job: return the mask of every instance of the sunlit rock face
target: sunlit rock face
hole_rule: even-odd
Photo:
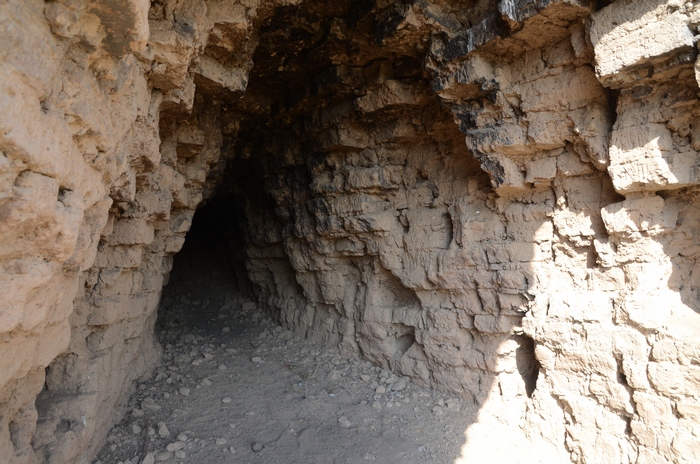
[[[696,47],[700,7],[695,1],[475,0],[394,1],[248,0],[8,0],[0,3],[0,332],[0,463],[88,463],[102,443],[137,381],[148,376],[161,355],[153,331],[159,297],[197,206],[216,196],[235,211],[236,229],[245,233],[230,246],[243,259],[257,302],[279,323],[311,339],[339,347],[427,386],[470,399],[481,408],[480,420],[469,429],[463,455],[500,462],[647,463],[700,461],[700,302],[699,231],[700,69]],[[231,227],[231,217],[222,213],[221,228]]]

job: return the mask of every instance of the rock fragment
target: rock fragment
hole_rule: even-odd
[[[164,422],[159,422],[157,426],[157,433],[161,438],[165,438],[170,436],[170,432],[167,426]]]
[[[141,401],[141,407],[148,410],[157,411],[161,409],[161,406],[157,403],[155,401],[152,397],[146,397],[145,399]]]
[[[176,441],[171,443],[166,446],[166,450],[172,452],[179,451],[177,450],[182,450],[186,445],[184,442],[180,441]]]
[[[401,378],[392,384],[391,389],[392,390],[396,392],[400,392],[406,389],[407,385],[408,385],[406,380],[405,378]]]
[[[338,419],[338,423],[344,428],[349,428],[353,425],[351,421],[344,416],[342,416]]]
[[[167,461],[173,457],[173,453],[171,452],[166,451],[163,451],[156,453],[155,458],[156,462],[163,462]]]

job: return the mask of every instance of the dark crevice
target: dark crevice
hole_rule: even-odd
[[[415,336],[414,331],[411,327],[411,331],[402,335],[397,338],[395,342],[396,350],[394,356],[395,359],[400,359],[411,347],[415,342]]]
[[[443,219],[445,224],[446,234],[447,234],[445,242],[445,249],[449,249],[453,241],[454,235],[454,224],[451,216],[449,212],[443,214]]]
[[[526,335],[521,335],[516,337],[516,341],[518,344],[516,351],[516,362],[517,368],[524,382],[527,396],[531,398],[535,390],[541,366],[535,355],[535,343],[533,339]]]
[[[603,90],[606,96],[608,105],[607,106],[608,118],[610,122],[610,128],[612,128],[615,124],[618,116],[617,112],[618,102],[620,96],[621,90],[604,87]]]

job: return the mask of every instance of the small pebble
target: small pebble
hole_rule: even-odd
[[[222,399],[222,403],[228,404],[232,402],[232,399],[230,397],[226,397]]]
[[[376,388],[375,392],[378,394],[384,394],[386,392],[386,388],[382,385],[380,385]]]
[[[163,462],[168,460],[173,457],[173,453],[171,452],[165,451],[161,451],[155,455],[155,460],[158,462]]]
[[[177,442],[173,442],[167,445],[166,448],[167,451],[174,452],[182,449],[186,446],[184,442],[178,441]]]
[[[222,371],[227,369],[227,366],[225,364],[221,364],[218,366],[218,370]]]
[[[223,445],[227,443],[227,440],[223,438],[217,438],[216,440],[216,444],[219,445]]]
[[[230,330],[230,328],[228,327],[224,327],[220,330],[224,333],[228,333]]]
[[[154,454],[150,452],[148,453],[147,453],[143,460],[142,459],[141,464],[154,464],[155,460]]]
[[[186,458],[186,454],[185,451],[181,450],[179,450],[175,452],[175,457],[182,459]]]
[[[254,357],[250,360],[254,363],[259,363],[263,360],[261,359],[263,358],[255,356],[257,357]]]
[[[391,385],[391,389],[394,391],[399,392],[405,390],[407,386],[407,381],[403,378],[401,378]]]
[[[160,437],[163,438],[170,436],[170,432],[165,423],[163,422],[159,422],[157,426],[157,432]]]
[[[182,433],[180,433],[177,437],[178,440],[182,442],[187,442],[189,438],[186,434]]]
[[[338,419],[338,423],[344,428],[349,428],[353,425],[352,424],[345,416],[343,416]]]
[[[133,434],[137,435],[141,433],[142,432],[142,428],[136,423],[135,422],[131,424],[131,429]]]
[[[191,391],[190,390],[190,389],[186,387],[183,387],[179,389],[179,393],[184,396],[189,396]]]
[[[207,378],[206,378],[202,380],[201,384],[205,386],[211,386],[212,384],[211,380]]]
[[[147,409],[156,411],[161,409],[161,406],[157,404],[153,398],[149,397],[148,397],[141,401],[141,406],[143,409]]]
[[[254,452],[260,452],[264,447],[264,445],[262,443],[256,442],[251,447]]]
[[[362,381],[367,382],[371,379],[370,375],[366,374],[361,374],[360,378],[361,378]]]

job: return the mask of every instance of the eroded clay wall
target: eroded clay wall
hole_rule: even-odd
[[[591,2],[581,0],[449,2],[312,2],[89,0],[10,0],[0,4],[0,191],[0,462],[87,462],[101,445],[136,380],[148,375],[160,356],[152,333],[160,292],[198,204],[226,181],[244,206],[249,278],[256,285],[259,302],[285,326],[441,390],[471,398],[481,409],[480,420],[469,429],[466,453],[498,461],[501,450],[516,445],[524,462],[697,462],[700,431],[698,316],[698,154],[700,138],[696,36],[700,13],[698,2],[674,0]],[[283,48],[297,36],[306,37],[305,48]]]
[[[520,462],[692,462],[697,459],[697,342],[693,339],[700,322],[694,277],[697,260],[695,185],[698,141],[698,83],[694,68],[697,53],[693,44],[698,11],[694,3],[617,2],[591,15],[587,2],[551,2],[525,10],[501,1],[498,10],[444,40],[433,39],[424,64],[433,71],[429,78],[401,75],[395,62],[336,69],[337,79],[360,81],[358,94],[306,117],[303,130],[313,144],[291,138],[280,149],[267,145],[266,190],[272,201],[267,215],[259,215],[265,204],[252,201],[249,212],[249,272],[263,299],[284,323],[427,385],[474,399],[482,408],[481,420],[470,428],[465,454],[499,462],[518,448]],[[398,8],[382,44],[397,50],[432,19],[444,30],[450,20],[415,4],[410,8]],[[454,128],[432,106],[431,89],[452,113]]]
[[[250,58],[244,51],[254,43],[253,22],[257,15],[257,2],[229,2],[67,1],[19,1],[0,4],[2,125],[0,147],[2,158],[2,293],[4,297],[0,318],[0,462],[89,462],[122,411],[123,404],[135,385],[135,380],[149,374],[161,355],[153,333],[157,304],[174,255],[181,247],[196,206],[213,190],[224,133],[219,116],[221,102],[212,96],[243,91]],[[225,68],[216,61],[235,51],[239,61]],[[224,50],[214,57],[205,52],[206,45]],[[217,40],[206,41],[213,29]]]

